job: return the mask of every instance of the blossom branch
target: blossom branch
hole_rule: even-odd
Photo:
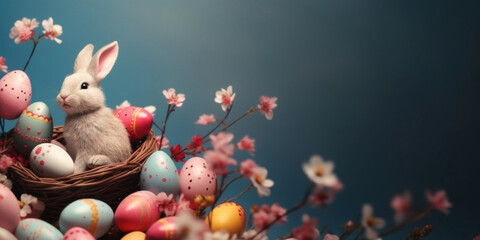
[[[252,188],[254,187],[253,184],[249,184],[251,185],[247,186],[247,188],[246,188],[240,193],[236,196],[232,198],[222,201],[224,202],[231,202],[237,199],[242,196]]]
[[[42,35],[40,35],[37,39],[36,41],[33,37],[31,38],[30,38],[33,42],[33,48],[27,61],[23,69],[23,71],[25,71],[29,64],[31,59],[32,58],[38,44],[40,40],[44,35],[43,33]]]
[[[256,236],[267,230],[272,226],[279,220],[283,218],[289,214],[300,209],[305,206],[308,202],[308,199],[311,193],[313,192],[315,185],[314,183],[310,183],[309,187],[308,187],[302,200],[296,205],[290,209],[285,212],[284,214],[280,215],[277,217],[275,219],[265,226],[253,236],[247,239],[250,240],[255,239]]]
[[[379,233],[379,235],[377,236],[381,237],[394,233],[399,230],[409,225],[426,217],[429,215],[431,208],[431,207],[429,204],[424,210],[409,218],[403,222],[394,226],[391,228],[383,232]]]

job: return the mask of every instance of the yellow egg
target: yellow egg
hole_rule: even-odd
[[[209,214],[205,220],[210,229],[214,232],[222,230],[226,230],[232,236],[236,234],[238,238],[242,235],[245,228],[246,220],[245,212],[243,208],[239,205],[235,203],[231,202],[227,202],[219,205],[212,210]]]
[[[122,236],[121,240],[144,240],[146,236],[146,234],[140,231],[133,231],[135,232],[131,232],[127,234],[123,237]]]

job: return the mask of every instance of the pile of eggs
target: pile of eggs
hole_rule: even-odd
[[[40,219],[32,218],[21,219],[18,201],[14,194],[5,186],[0,183],[0,239],[76,239],[93,240],[104,236],[114,225],[125,234],[122,240],[157,239],[178,239],[179,232],[175,216],[161,218],[161,213],[158,208],[157,195],[162,192],[177,197],[182,193],[185,200],[189,200],[191,209],[199,208],[193,200],[199,195],[208,196],[215,195],[217,190],[217,177],[205,160],[199,157],[194,157],[185,162],[179,172],[169,155],[162,151],[157,151],[148,158],[142,168],[139,180],[140,190],[125,197],[114,211],[109,205],[102,201],[92,198],[75,200],[63,209],[59,218],[59,229]],[[47,105],[42,102],[30,103],[32,90],[29,78],[23,71],[18,70],[10,72],[0,79],[0,117],[11,120],[19,118],[13,130],[13,144],[15,151],[29,159],[30,168],[40,177],[53,178],[67,176],[73,173],[74,167],[73,160],[61,146],[52,142],[53,128],[52,116]],[[205,219],[205,224],[213,231],[225,230],[232,235],[242,236],[245,226],[245,212],[239,204],[227,202],[219,205],[213,209]],[[124,107],[114,111],[114,115],[122,122],[128,133],[131,141],[141,140],[151,131],[153,116],[141,107]]]

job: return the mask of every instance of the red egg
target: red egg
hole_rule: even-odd
[[[121,202],[117,208],[114,215],[114,221],[116,225],[122,232],[141,231],[146,231],[153,223],[159,219],[160,215],[156,202],[156,195],[149,191],[138,191],[129,195],[123,200]]]
[[[20,70],[16,70],[10,72],[4,76],[0,80],[0,117],[10,120],[18,118],[24,109],[25,109],[29,106],[31,99],[31,92],[32,94],[31,84],[29,78],[26,73]]]
[[[153,115],[143,108],[132,106],[127,106],[129,107],[124,107],[117,109],[113,112],[116,117],[122,122],[128,132],[130,141],[137,141],[144,138],[150,131],[153,123]]]
[[[216,174],[208,167],[208,163],[202,158],[198,157],[194,157],[186,161],[180,171],[179,177],[180,185],[180,190],[184,195],[185,199],[187,199],[191,201],[190,207],[194,209],[198,208],[197,204],[193,202],[197,195],[202,195],[206,196],[210,195],[214,195],[216,191],[217,181]]]
[[[177,217],[172,216],[170,217],[166,217],[161,219],[157,221],[150,227],[146,233],[146,237],[145,240],[170,240],[177,239],[177,235],[178,229],[176,224],[175,223],[175,218]]]

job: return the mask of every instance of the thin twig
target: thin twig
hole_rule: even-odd
[[[29,38],[33,41],[33,48],[29,57],[23,69],[23,71],[25,71],[29,64],[31,59],[32,58],[38,44],[40,40],[44,35],[43,34],[41,35],[36,39],[38,40],[34,40],[34,38],[33,37]]]
[[[234,197],[223,201],[224,202],[231,202],[237,199],[242,196],[252,188],[253,188],[253,184],[251,184],[246,188],[241,192],[241,193]]]

